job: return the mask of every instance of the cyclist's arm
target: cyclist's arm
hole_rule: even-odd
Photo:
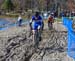
[[[35,18],[33,15],[29,23],[32,23]]]
[[[21,17],[18,17],[18,21],[22,19]]]
[[[32,19],[28,22],[31,23],[32,23]]]
[[[32,18],[29,22],[29,26],[31,27],[32,22]]]

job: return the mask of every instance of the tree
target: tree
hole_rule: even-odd
[[[14,5],[13,4],[11,0],[5,0],[4,3],[3,3],[1,8],[8,11],[8,12],[12,10],[13,10]]]
[[[45,5],[45,1],[43,0],[38,0],[38,8],[40,11],[44,11]]]
[[[27,9],[31,9],[32,7],[32,3],[31,5],[32,1],[33,0],[25,0],[25,8]]]

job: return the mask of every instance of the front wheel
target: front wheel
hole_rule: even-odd
[[[41,31],[39,30],[35,30],[37,31],[33,31],[33,37],[32,35],[33,43],[34,47],[37,48],[38,48],[39,41],[41,41]]]
[[[36,37],[36,33],[33,29],[32,33],[33,33],[32,37],[33,43],[33,45],[35,45]]]
[[[38,41],[41,41],[42,39],[41,35],[42,31],[42,29],[39,29],[38,32]]]

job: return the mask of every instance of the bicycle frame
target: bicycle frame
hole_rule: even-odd
[[[53,29],[53,23],[52,22],[48,22],[48,26],[49,30]]]

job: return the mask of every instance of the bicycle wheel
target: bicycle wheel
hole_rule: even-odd
[[[32,36],[33,41],[33,45],[36,45],[36,41],[37,37],[36,31],[35,31]]]
[[[38,34],[38,41],[41,41],[42,40],[41,36],[42,30],[40,29],[37,34]]]

